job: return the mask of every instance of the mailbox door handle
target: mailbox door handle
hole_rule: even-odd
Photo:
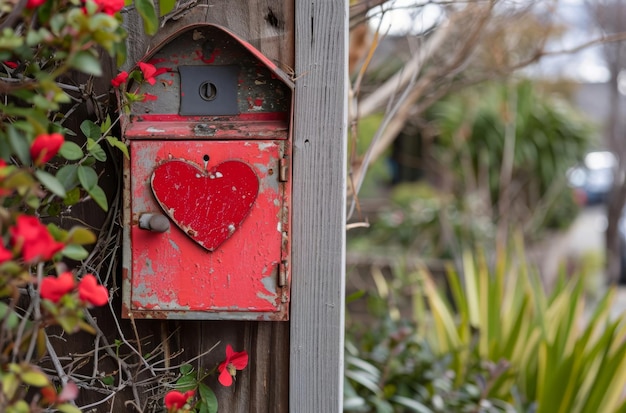
[[[168,231],[170,227],[170,223],[168,218],[162,214],[152,213],[145,213],[140,215],[138,225],[140,229],[148,230],[154,232],[162,233]]]

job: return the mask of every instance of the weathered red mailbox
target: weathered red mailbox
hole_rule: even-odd
[[[157,68],[156,83],[142,83],[137,92],[149,96],[142,102],[132,103],[130,113],[123,116],[123,134],[129,145],[130,159],[125,161],[124,218],[125,222],[123,304],[123,316],[139,318],[287,320],[290,291],[290,201],[292,92],[293,84],[288,77],[251,45],[219,26],[205,24],[187,28],[166,40],[148,56],[146,61]]]

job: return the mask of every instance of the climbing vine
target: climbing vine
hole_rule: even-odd
[[[117,293],[114,281],[116,251],[120,244],[119,231],[112,230],[119,223],[119,193],[108,197],[100,183],[105,166],[116,169],[116,158],[129,155],[125,143],[116,135],[118,116],[109,109],[113,90],[98,96],[94,89],[95,79],[103,75],[102,52],[121,65],[126,56],[122,9],[131,6],[142,16],[146,33],[153,34],[158,26],[157,14],[151,0],[137,0],[131,5],[121,0],[17,0],[0,2],[0,229],[0,412],[15,413],[56,410],[67,413],[97,410],[124,392],[132,397],[125,404],[137,411],[200,412],[217,412],[217,401],[213,392],[203,381],[210,374],[219,373],[219,383],[230,386],[237,371],[247,366],[248,358],[246,351],[236,352],[228,345],[224,362],[209,371],[196,371],[188,364],[167,368],[154,368],[165,352],[161,344],[149,354],[142,354],[140,338],[126,339],[116,319],[118,337],[111,342],[100,328],[91,310],[97,307],[108,308],[115,320],[118,315],[110,302]],[[68,340],[71,334],[87,335],[92,346],[89,351],[69,357],[60,354],[53,343]],[[89,228],[74,216],[74,210],[81,208],[99,208],[107,214],[101,229]],[[129,76],[140,82],[151,80],[151,66],[143,63]],[[80,406],[77,401],[81,391],[93,391],[102,396],[95,403]],[[93,119],[80,119],[78,131],[68,126],[86,107],[94,113]],[[161,0],[158,7],[162,15],[174,9],[175,0]],[[111,89],[122,87],[129,75],[121,72],[111,81]],[[124,98],[141,99],[146,97],[129,95]]]

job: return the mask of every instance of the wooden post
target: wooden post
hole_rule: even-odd
[[[347,64],[348,2],[332,0],[318,0],[304,3],[296,2],[295,47],[296,91],[294,129],[293,215],[292,286],[290,364],[290,411],[294,413],[337,412],[342,411],[345,264],[346,135],[347,131]]]

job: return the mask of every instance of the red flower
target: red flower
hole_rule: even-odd
[[[83,301],[95,306],[100,306],[106,304],[108,301],[108,290],[103,286],[98,284],[95,276],[91,274],[86,274],[81,280],[78,287],[79,293],[79,298]]]
[[[170,69],[166,68],[156,68],[156,71],[153,76],[155,77],[161,75],[161,74],[170,72]]]
[[[11,259],[12,257],[13,256],[11,251],[4,247],[4,245],[0,244],[0,263],[3,263]]]
[[[122,72],[118,74],[115,78],[111,80],[111,85],[114,87],[118,87],[122,84],[126,82],[129,75],[126,71],[122,71]]]
[[[33,9],[42,5],[47,1],[45,0],[28,0],[26,4],[26,8],[31,9]]]
[[[154,65],[148,63],[140,62],[139,61],[138,65],[143,74],[144,80],[153,86],[156,82],[155,76],[157,71],[157,70]]]
[[[12,244],[20,249],[24,260],[28,262],[38,259],[49,260],[56,253],[64,248],[64,244],[55,241],[46,228],[35,216],[22,215],[17,218],[15,226],[10,228],[10,232],[12,237]]]
[[[40,294],[42,298],[47,299],[55,303],[59,301],[61,297],[70,292],[74,289],[75,283],[74,277],[71,272],[65,272],[56,277],[52,276],[48,276],[43,279],[40,286]]]
[[[114,15],[124,7],[124,0],[93,0],[98,6],[100,11],[112,16]]]
[[[174,390],[167,393],[164,399],[164,403],[168,411],[175,411],[183,407],[187,402],[189,398],[193,397],[195,392],[192,390],[183,393]]]
[[[50,134],[42,134],[37,136],[33,142],[30,149],[31,156],[35,165],[40,165],[45,163],[56,155],[64,142],[64,138],[62,134],[58,133],[54,133]]]
[[[226,359],[218,366],[218,370],[220,373],[218,380],[223,386],[231,386],[233,382],[233,378],[236,374],[236,371],[244,369],[248,363],[248,354],[245,350],[240,352],[234,352],[232,347],[229,343],[226,348]]]
[[[41,393],[44,401],[50,404],[61,403],[76,399],[78,395],[79,390],[77,385],[73,382],[69,381],[62,389],[61,393],[57,394],[57,390],[53,386],[48,386],[41,389]]]
[[[142,98],[141,100],[142,102],[151,101],[155,101],[159,98],[158,97],[152,94],[148,93],[144,93]]]

